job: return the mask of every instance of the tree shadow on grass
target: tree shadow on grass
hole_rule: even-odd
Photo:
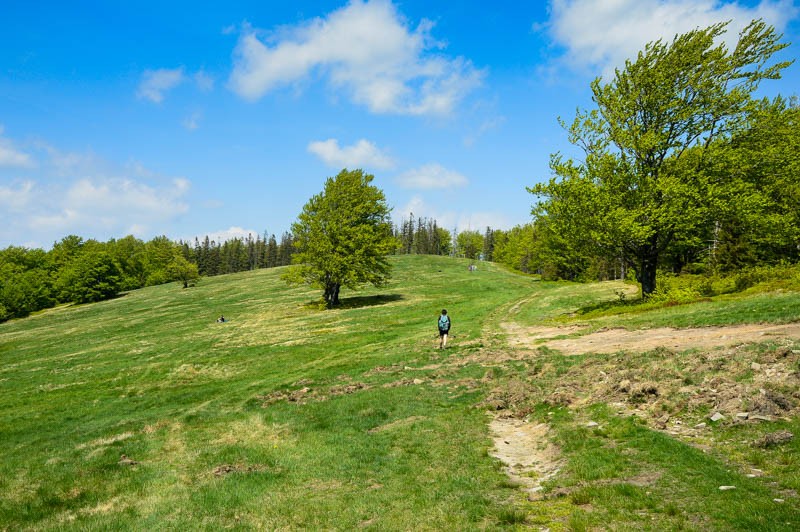
[[[384,294],[382,295],[349,297],[347,298],[341,298],[338,305],[333,308],[337,309],[351,309],[376,306],[404,300],[404,296],[397,294]]]

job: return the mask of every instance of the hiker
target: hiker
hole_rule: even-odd
[[[445,349],[447,341],[448,334],[451,326],[451,322],[450,318],[447,314],[447,310],[443,309],[440,316],[438,320],[438,327],[439,331],[440,339],[439,349]]]
[[[223,314],[217,319],[217,323],[224,323],[226,321]]]

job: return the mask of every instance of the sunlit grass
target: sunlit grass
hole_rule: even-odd
[[[707,454],[589,399],[566,407],[547,402],[568,392],[576,396],[590,390],[601,370],[620,360],[618,355],[568,357],[544,348],[523,359],[508,351],[503,325],[588,324],[588,330],[611,326],[643,327],[798,321],[800,296],[790,291],[714,297],[712,301],[665,308],[609,307],[591,314],[584,311],[637,289],[621,282],[587,284],[541,282],[482,263],[471,273],[467,261],[436,257],[394,257],[395,276],[386,288],[343,292],[341,308],[321,310],[318,290],[284,285],[279,268],[210,278],[185,291],[176,284],[147,288],[95,305],[59,307],[0,325],[0,529],[358,529],[484,529],[546,526],[551,529],[786,529],[797,524],[797,498],[773,508],[776,490],[734,468],[727,460],[760,465],[783,490],[800,490],[796,443],[771,450],[724,442]],[[547,482],[547,498],[532,503],[504,474],[489,452],[488,416],[481,404],[494,388],[515,392],[518,386],[527,398],[526,415],[549,424],[566,463],[558,475]],[[630,357],[630,365],[688,385],[705,377],[686,371],[686,354],[652,352]],[[769,427],[714,427],[717,442],[751,441]],[[444,307],[454,320],[449,350],[439,351],[435,320]],[[742,350],[726,369],[739,382],[750,382],[749,359],[761,352]],[[726,481],[741,486],[735,494],[721,494],[717,488]],[[681,409],[681,397],[663,398],[664,408]],[[586,428],[587,418],[600,422],[600,427]],[[800,431],[794,420],[779,426]]]

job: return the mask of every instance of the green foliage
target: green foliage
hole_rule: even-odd
[[[539,268],[540,262],[535,259],[537,251],[537,241],[535,229],[533,224],[525,224],[500,233],[495,237],[494,260],[511,268],[526,273],[532,273]]]
[[[73,260],[68,266],[61,270],[56,284],[60,294],[60,299],[80,303],[88,303],[108,299],[118,294],[121,286],[120,272],[110,255],[104,252],[85,252]]]
[[[584,150],[583,161],[567,159],[558,152],[551,157],[551,168],[556,178],[528,189],[532,193],[545,199],[533,209],[537,218],[546,220],[557,250],[566,250],[568,244],[583,254],[594,254],[611,259],[619,258],[635,270],[645,296],[656,291],[656,275],[660,258],[672,244],[697,245],[703,228],[707,227],[725,196],[712,194],[719,189],[705,171],[703,154],[714,140],[742,126],[753,107],[751,97],[762,79],[777,78],[788,63],[767,64],[774,53],[786,47],[772,28],[759,20],[744,29],[734,50],[730,51],[720,42],[728,23],[717,24],[676,36],[670,43],[659,41],[648,44],[635,61],[627,61],[608,84],[598,77],[591,86],[597,109],[579,112],[568,130],[570,142]]]
[[[483,250],[484,244],[484,237],[478,230],[467,230],[465,231],[459,232],[456,238],[458,255],[473,260],[477,259],[479,255]]]
[[[403,219],[400,225],[395,231],[397,242],[397,252],[404,254],[417,254],[450,255],[452,248],[450,232],[439,226],[435,219],[423,218],[414,219],[412,212],[407,219]]]
[[[327,179],[323,192],[311,198],[292,227],[296,252],[292,260],[297,265],[284,276],[288,282],[302,282],[324,290],[323,299],[329,307],[339,303],[340,287],[355,288],[360,284],[369,283],[375,286],[383,286],[390,277],[390,266],[386,257],[395,250],[396,241],[392,234],[392,226],[389,216],[390,211],[383,192],[370,184],[375,177],[360,170],[349,171],[344,169],[335,177]]]
[[[167,266],[167,274],[170,279],[179,281],[183,283],[183,287],[187,288],[190,282],[193,282],[200,278],[197,265],[191,263],[182,256],[177,254]]]
[[[773,101],[765,100],[758,102],[748,117],[747,123],[728,140],[716,143],[711,151],[709,170],[716,184],[715,195],[724,198],[715,213],[717,222],[707,240],[714,242],[709,259],[713,266],[722,271],[729,271],[766,262],[773,263],[783,260],[797,261],[800,257],[800,174],[800,108],[779,97]]]
[[[23,317],[34,311],[50,306],[54,301],[51,272],[52,264],[47,254],[40,250],[30,250],[19,247],[10,247],[0,251],[0,321],[18,317]]]

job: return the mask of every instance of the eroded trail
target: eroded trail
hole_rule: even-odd
[[[677,387],[691,395],[697,402],[723,413],[730,419],[739,419],[747,406],[754,419],[768,419],[787,414],[785,410],[770,403],[771,395],[761,390],[767,382],[787,382],[793,374],[789,367],[797,352],[786,346],[800,340],[800,322],[784,324],[756,324],[687,328],[665,327],[635,330],[616,328],[591,332],[585,324],[559,327],[527,326],[512,322],[513,318],[505,323],[500,319],[492,320],[487,327],[486,342],[497,347],[476,355],[472,361],[487,364],[498,364],[504,361],[536,358],[538,348],[546,347],[566,356],[593,354],[646,353],[661,347],[675,353],[696,349],[706,353],[711,365],[720,356],[729,372],[750,371],[752,382],[746,385],[718,376],[706,376],[698,366],[698,373],[705,376],[694,385],[687,387],[685,378],[658,382],[655,395],[646,397],[628,409],[646,419],[652,418],[654,429],[688,437],[697,437],[698,429],[679,431],[684,425],[663,415],[658,404],[668,401]],[[557,475],[563,464],[559,449],[552,443],[548,424],[519,419],[506,410],[503,415],[493,418],[489,426],[495,446],[490,454],[504,463],[504,472],[534,501],[542,498],[542,483]],[[628,366],[616,368],[612,361],[596,368],[592,364],[603,364],[590,358],[585,363],[594,374],[603,376],[586,382],[566,382],[560,392],[568,404],[585,404],[585,398],[578,397],[578,390],[586,390],[589,397],[614,403],[623,410],[649,375],[647,371],[638,372]],[[758,363],[733,356],[743,345],[773,341],[780,346],[771,358],[767,355]],[[513,390],[505,389],[499,395],[503,409],[514,405]],[[511,306],[500,315],[515,316],[521,305],[531,302],[527,298]],[[504,348],[491,341],[497,339],[506,344]],[[682,364],[688,368],[692,359]]]
[[[581,327],[525,327],[514,324],[505,326],[509,344],[512,348],[533,349],[544,346],[559,351],[565,355],[578,355],[590,353],[613,353],[621,351],[631,351],[642,352],[661,347],[676,351],[692,349],[711,349],[746,343],[762,342],[786,338],[800,339],[800,323],[791,323],[778,325],[762,324],[744,324],[740,325],[678,329],[674,328],[658,328],[637,330],[615,329],[607,329],[580,336],[563,338],[568,335],[580,334]]]
[[[494,449],[489,454],[503,462],[505,473],[527,493],[530,500],[538,499],[542,487],[542,483],[557,474],[561,466],[558,449],[550,442],[547,436],[549,429],[547,424],[530,422],[513,418],[498,418],[492,420],[490,427],[494,442]]]

